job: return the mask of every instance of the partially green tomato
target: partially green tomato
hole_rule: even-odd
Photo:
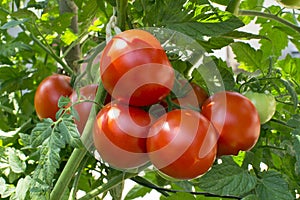
[[[288,8],[299,9],[300,7],[300,0],[276,0],[285,7]]]
[[[276,110],[276,101],[273,95],[264,93],[261,93],[249,91],[243,95],[250,99],[255,106],[258,112],[260,119],[260,123],[263,124],[269,121],[273,116]]]

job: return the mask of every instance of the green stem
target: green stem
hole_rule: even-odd
[[[230,1],[227,7],[226,6],[226,11],[233,13],[235,15],[237,15],[238,14],[240,2],[242,0],[230,0]]]
[[[278,22],[293,29],[299,33],[300,33],[300,27],[284,19],[279,17],[276,15],[268,13],[260,12],[261,11],[245,10],[240,10],[238,13],[238,15],[245,16],[253,16],[260,17],[277,21]]]
[[[71,155],[64,169],[58,179],[50,195],[50,200],[60,200],[62,197],[64,193],[72,178],[76,171],[79,166],[80,163],[84,157],[87,151],[84,149],[75,149]]]
[[[137,175],[136,173],[125,173],[125,172],[116,176],[111,179],[105,184],[104,184],[99,187],[94,189],[78,200],[88,200],[93,198],[100,194],[108,191],[113,188],[119,184],[120,184],[120,182],[133,177]]]
[[[141,185],[149,188],[154,189],[161,193],[164,192],[165,195],[168,195],[168,191],[170,193],[189,193],[193,195],[201,195],[207,197],[216,197],[224,199],[242,199],[241,197],[233,196],[229,196],[231,195],[226,196],[218,195],[205,192],[190,191],[180,190],[176,190],[167,188],[159,187],[153,184],[145,183],[145,182],[143,179],[141,182],[141,177],[138,176],[134,177],[133,177],[130,179],[137,183]]]
[[[81,162],[79,167],[77,171],[77,173],[74,179],[73,185],[71,191],[70,190],[69,200],[71,200],[75,199],[75,197],[77,190],[78,185],[82,171],[84,168],[89,158],[87,155],[84,160]]]
[[[127,15],[127,10],[128,0],[117,0],[117,25],[121,30],[125,30],[125,26]]]
[[[86,149],[74,149],[67,163],[64,168],[55,185],[50,195],[50,200],[61,200],[73,176],[77,170],[81,162],[85,156],[89,147],[86,146]],[[94,104],[92,107],[89,117],[82,135],[81,138],[83,144],[87,144],[90,143],[90,135],[92,131],[94,121],[96,114],[97,113],[99,109],[98,105]],[[101,82],[100,82],[95,98],[96,103],[97,102],[103,102],[104,99],[106,94]]]
[[[58,62],[68,74],[73,75],[73,70],[61,60],[61,58],[55,54],[54,54],[38,39],[32,34],[30,34],[30,36],[33,40],[35,42],[48,54],[52,56],[52,58]]]

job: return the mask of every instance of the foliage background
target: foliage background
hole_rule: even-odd
[[[79,199],[100,199],[109,194],[115,199],[121,199],[125,179],[132,179],[136,184],[124,199],[132,199],[142,197],[154,189],[161,194],[161,199],[278,199],[292,199],[299,198],[300,184],[300,119],[299,110],[300,76],[299,69],[300,59],[289,54],[282,58],[282,50],[292,43],[296,49],[300,48],[299,12],[276,4],[266,7],[263,0],[246,0],[240,1],[232,0],[176,0],[137,0],[133,1],[117,0],[64,0],[58,1],[48,0],[42,1],[0,0],[0,151],[0,199],[75,199],[78,190],[85,191],[86,195]],[[192,37],[210,53],[222,76],[226,89],[243,92],[249,89],[262,92],[267,90],[276,98],[277,106],[274,118],[261,127],[261,137],[254,149],[248,152],[242,152],[237,156],[223,156],[206,175],[192,181],[174,181],[162,178],[155,171],[147,169],[141,174],[118,171],[96,161],[94,157],[87,153],[81,143],[75,126],[72,122],[72,112],[62,114],[57,123],[50,120],[40,121],[36,116],[33,104],[34,93],[39,83],[46,77],[54,73],[63,73],[72,76],[75,88],[98,80],[93,70],[97,70],[97,56],[103,48],[106,35],[105,28],[113,11],[114,6],[117,13],[117,25],[123,30],[132,28],[153,27],[163,27],[175,30]],[[239,65],[238,71],[228,65],[222,58],[214,57],[214,51],[223,48],[231,48]],[[185,76],[192,66],[183,60],[179,58],[172,61],[173,66]],[[260,26],[258,35],[238,29],[252,22]],[[191,74],[196,82],[203,85],[202,75],[195,71]],[[249,45],[249,41],[256,41],[259,45],[258,49]],[[61,108],[68,103],[68,99],[61,99],[60,104]],[[99,92],[97,98],[103,100],[104,92]],[[262,171],[262,162],[268,167]],[[93,112],[100,108],[95,107]]]

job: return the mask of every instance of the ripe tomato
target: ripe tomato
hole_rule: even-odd
[[[100,71],[101,77],[104,87],[114,99],[137,106],[144,106],[154,104],[168,95],[173,86],[174,80],[174,71],[163,48],[161,46],[159,42],[154,36],[147,32],[142,30],[128,30],[116,35],[106,46],[103,51],[100,63]]]
[[[176,179],[191,179],[195,178],[209,170],[215,160],[217,149],[217,143],[218,135],[212,124],[202,115],[198,112],[191,110],[182,109],[182,110],[177,109],[167,113],[158,119],[151,127],[147,141],[147,149],[150,160],[156,168],[166,175]]]
[[[48,77],[43,80],[39,85],[36,91],[34,99],[34,104],[36,111],[37,114],[40,119],[46,118],[50,118],[55,121],[56,119],[56,113],[59,109],[58,105],[58,101],[61,96],[68,96],[73,92],[72,88],[70,84],[70,77],[63,75],[56,74]]]
[[[212,96],[206,101],[204,103],[202,107],[202,114],[208,118],[213,124],[219,133],[218,146],[218,155],[237,155],[240,150],[246,151],[251,149],[256,143],[259,137],[260,133],[260,122],[258,113],[254,105],[249,99],[242,95],[236,92],[231,92],[227,91],[217,93]]]
[[[73,92],[70,96],[71,103],[74,104],[74,109],[78,112],[79,118],[79,120],[76,119],[74,120],[78,130],[81,135],[83,131],[89,116],[91,108],[93,104],[93,102],[85,102],[77,103],[75,102],[79,101],[77,93],[77,91],[73,91]],[[98,85],[96,84],[93,84],[85,86],[81,88],[80,88],[79,92],[80,96],[80,100],[88,100],[92,101],[96,98],[95,97],[98,87]]]
[[[195,108],[201,108],[201,107],[203,103],[208,97],[208,95],[206,91],[201,87],[195,83],[193,82],[190,83],[186,80],[180,80],[180,81],[181,84],[177,90],[179,89],[179,93],[175,95],[180,95],[175,99],[173,99],[174,102],[184,108],[194,107]]]
[[[253,92],[251,91],[249,91],[244,94],[244,95],[252,101],[252,102],[255,106],[258,112],[260,119],[260,123],[263,124],[267,122],[272,118],[275,113],[276,109],[276,101],[273,95],[269,94]]]
[[[120,169],[129,169],[138,167],[148,162],[149,160],[146,151],[146,139],[151,123],[151,118],[148,113],[141,109],[136,107],[130,107],[127,105],[123,105],[114,101],[103,107],[98,114],[94,126],[93,137],[95,146],[102,159],[108,163],[113,167]]]

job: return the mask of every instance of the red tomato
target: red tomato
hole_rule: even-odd
[[[235,92],[230,92],[226,91],[217,93],[212,96],[206,101],[204,103],[202,107],[202,114],[208,118],[213,124],[219,133],[218,146],[218,156],[225,155],[237,155],[240,150],[246,151],[251,149],[256,143],[259,137],[260,133],[260,122],[258,113],[255,107],[251,101],[247,98],[240,94]]]
[[[77,91],[72,91],[74,92],[70,95],[70,99],[72,103],[73,105],[74,103],[74,108],[78,113],[80,119],[79,120],[75,119],[75,123],[80,134],[82,134],[83,131],[89,116],[91,108],[93,104],[93,102],[86,102],[76,103],[78,100],[79,102],[78,98]],[[85,101],[83,100],[87,100],[94,101],[98,86],[97,84],[92,84],[83,87],[79,89],[80,96],[80,100]]]
[[[72,88],[70,84],[70,77],[63,75],[56,74],[48,77],[43,80],[39,85],[35,94],[34,100],[34,104],[36,111],[37,114],[40,119],[46,118],[50,118],[55,121],[56,119],[56,113],[59,109],[58,105],[58,101],[61,96],[68,96],[73,92]]]
[[[154,36],[147,32],[142,30],[128,30],[116,35],[106,46],[103,51],[100,63],[100,71],[101,77],[104,87],[114,99],[137,106],[144,106],[153,104],[161,100],[169,94],[174,82],[174,70],[171,65],[165,52],[158,40]]]
[[[120,169],[127,169],[139,167],[149,161],[146,151],[146,139],[151,123],[151,118],[148,113],[141,109],[134,107],[130,107],[116,102],[112,102],[103,107],[98,114],[94,126],[93,137],[95,146],[102,159],[108,163],[113,167]]]
[[[198,112],[191,110],[181,110],[177,109],[167,113],[157,120],[151,127],[147,141],[147,149],[150,160],[157,169],[168,176],[178,179],[191,179],[195,178],[209,170],[215,160],[217,151],[217,143],[218,135],[212,124],[202,115]]]

